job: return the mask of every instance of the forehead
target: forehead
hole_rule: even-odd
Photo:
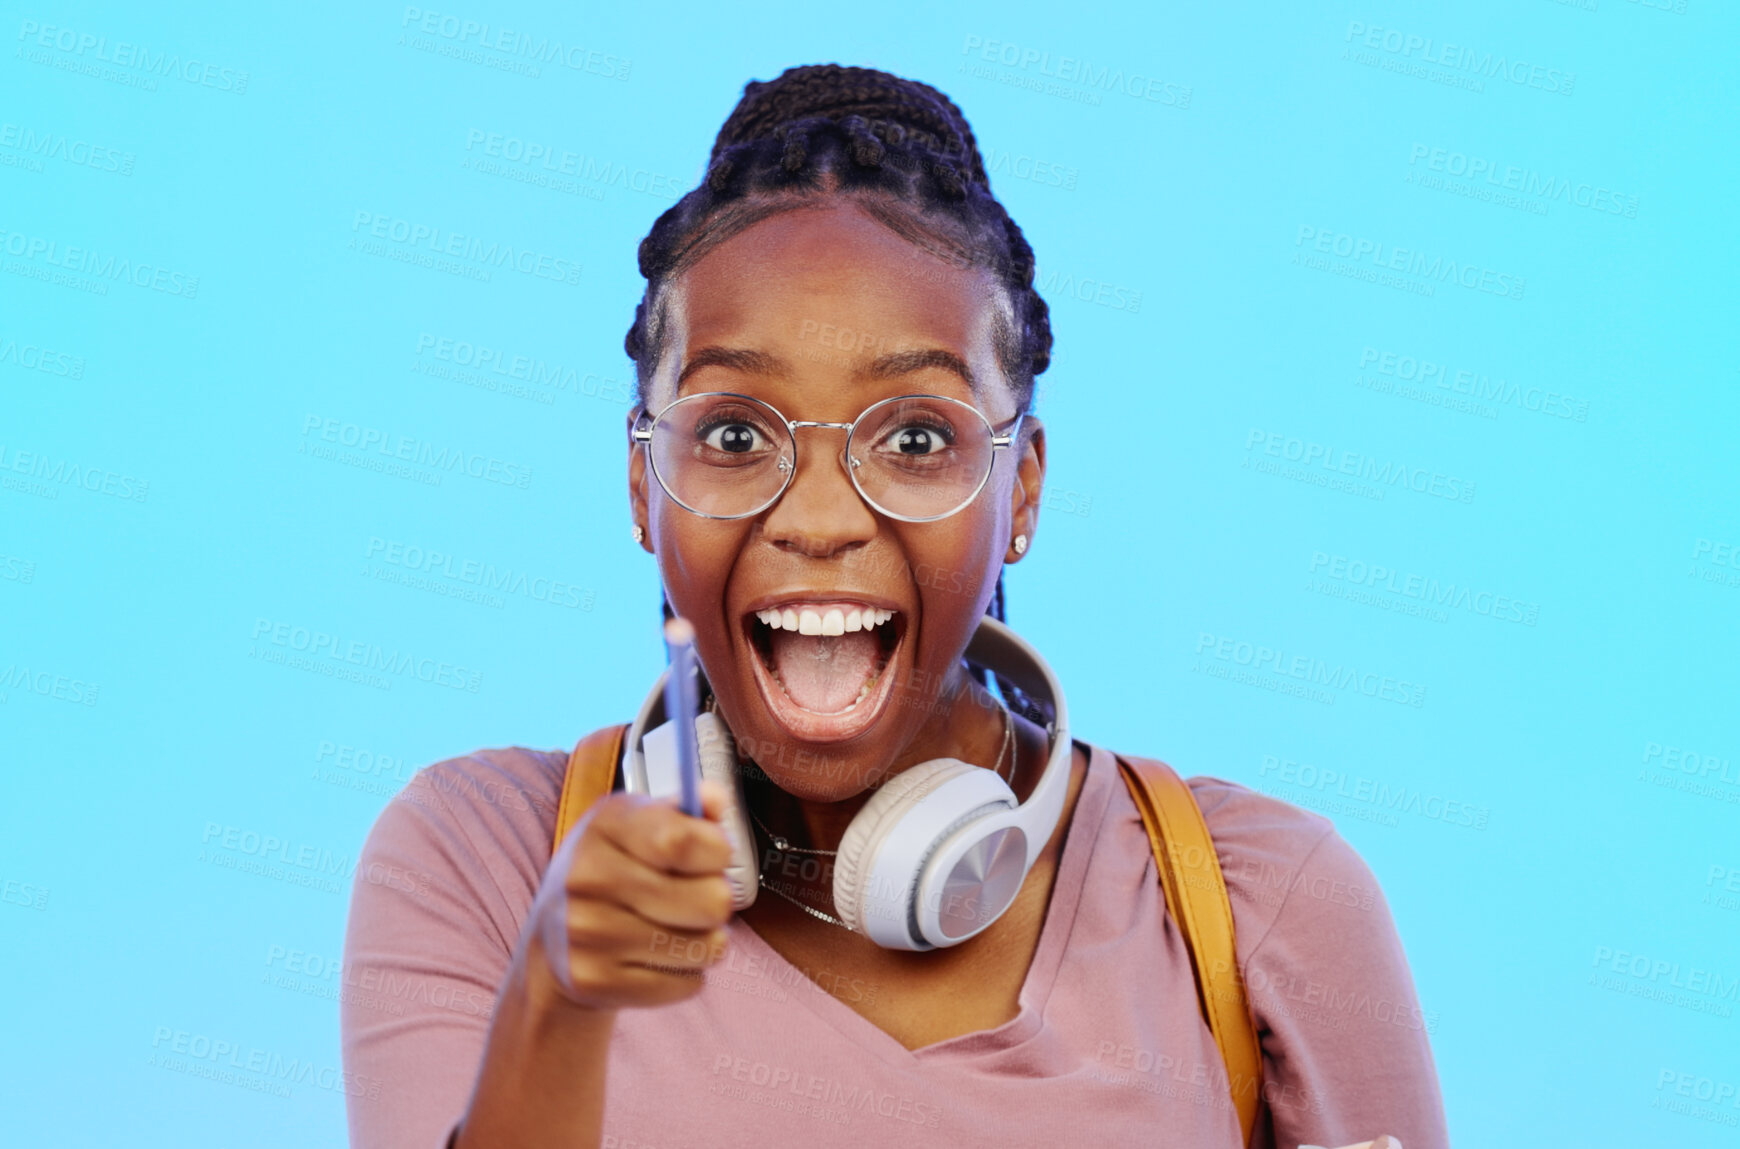
[[[681,275],[668,301],[667,353],[662,359],[651,398],[655,408],[674,398],[678,374],[698,350],[717,347],[765,352],[791,363],[798,374],[819,377],[852,364],[906,351],[945,350],[967,362],[979,390],[1008,393],[994,354],[997,312],[1006,304],[987,271],[958,265],[901,236],[847,200],[837,199],[767,217],[708,251]]]

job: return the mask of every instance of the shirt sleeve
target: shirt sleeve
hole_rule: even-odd
[[[350,1144],[356,1149],[440,1149],[446,1145],[470,1098],[498,993],[548,854],[554,825],[554,793],[561,783],[548,754],[517,750],[485,751],[423,769],[381,812],[357,860],[342,968],[341,1019],[345,1068],[353,1084],[347,1099]]]
[[[1296,865],[1255,876],[1262,893],[1278,905],[1271,926],[1255,942],[1244,962],[1245,980],[1262,1043],[1270,1142],[1281,1149],[1303,1145],[1341,1146],[1391,1135],[1409,1149],[1449,1149],[1441,1096],[1428,1035],[1434,1018],[1422,1013],[1399,937],[1381,890],[1362,858],[1330,827]]]

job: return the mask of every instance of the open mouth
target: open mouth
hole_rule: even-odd
[[[888,670],[907,628],[902,612],[859,601],[783,601],[748,613],[744,620],[758,683],[773,715],[801,738],[811,741],[836,741],[855,736],[871,724],[888,698],[893,677]]]

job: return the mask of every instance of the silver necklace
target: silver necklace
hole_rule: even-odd
[[[820,920],[850,931],[852,927],[841,919],[810,906],[775,886],[769,884],[765,873],[758,868],[758,882],[761,888],[766,889]],[[831,857],[837,856],[837,850],[823,850],[792,846],[787,839],[770,831],[751,809],[750,816],[758,829],[769,838],[771,847],[779,853]],[[1001,779],[1003,763],[1013,745],[1014,740],[1012,719],[1007,707],[1001,707],[1003,712],[1004,738],[993,770]],[[1012,786],[1013,768],[1007,783]]]

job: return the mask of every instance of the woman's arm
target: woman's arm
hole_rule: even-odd
[[[536,933],[532,933],[516,954],[499,997],[470,1105],[452,1144],[454,1149],[484,1149],[549,1145],[573,1149],[600,1145],[607,1062],[615,1011],[589,1009],[575,1005],[559,991]]]
[[[601,1139],[609,1043],[617,1009],[667,1005],[698,993],[704,983],[699,974],[723,954],[731,897],[722,872],[730,854],[721,825],[726,793],[715,783],[703,783],[702,798],[709,821],[686,817],[670,804],[619,794],[602,799],[570,832],[543,879],[501,993],[472,1098],[454,1145],[460,1149],[596,1149]]]
[[[351,1142],[358,1149],[431,1149],[444,1144],[459,1123],[459,1146],[596,1146],[602,1118],[606,1062],[615,1010],[681,1001],[703,987],[698,973],[721,955],[731,898],[722,873],[729,850],[718,821],[724,794],[704,786],[709,821],[686,818],[669,805],[617,794],[602,801],[576,826],[547,868],[552,803],[523,800],[541,784],[530,752],[500,750],[448,762],[421,773],[380,816],[358,863],[344,964],[343,1026],[346,1070],[373,1095],[350,1091]]]
[[[540,837],[546,859],[558,765],[529,750],[495,750],[443,762],[420,771],[381,811],[356,862],[339,989],[344,1067],[349,1078],[367,1087],[347,1096],[350,1142],[357,1149],[436,1149],[446,1143],[469,1096],[519,934],[541,877]]]
[[[1340,836],[1330,829],[1296,865],[1250,875],[1281,902],[1273,923],[1245,960],[1245,982],[1262,1037],[1267,1108],[1275,1146],[1338,1145],[1390,1135],[1409,1149],[1447,1149],[1448,1140],[1429,1036],[1435,1017],[1422,1011],[1390,912],[1370,868]],[[1228,880],[1237,880],[1238,860],[1230,859],[1232,870]]]

